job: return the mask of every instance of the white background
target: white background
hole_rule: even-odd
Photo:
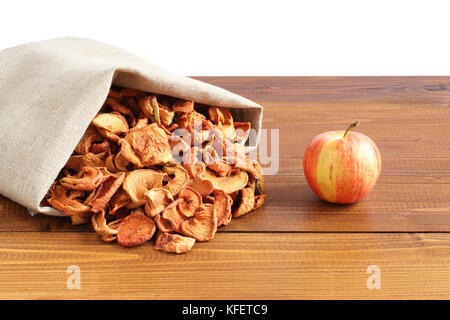
[[[2,1],[0,3],[0,50],[27,42],[66,36],[88,37],[119,46],[177,73],[188,75],[450,75],[450,2],[430,0],[418,1],[312,1],[212,1],[139,1],[133,0],[111,1],[38,1]]]

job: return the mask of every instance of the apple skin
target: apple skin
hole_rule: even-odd
[[[381,169],[381,158],[379,150],[374,141],[365,135],[357,132],[349,131],[344,138],[345,131],[329,131],[318,135],[311,142],[308,146],[304,155],[303,164],[304,172],[309,185],[319,198],[328,202],[334,203],[345,204],[358,202],[369,194],[375,185],[379,177]]]

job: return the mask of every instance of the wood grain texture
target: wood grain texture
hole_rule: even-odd
[[[113,244],[105,244],[93,233],[67,233],[1,232],[0,289],[0,298],[60,299],[251,299],[387,299],[450,298],[450,235],[446,234],[282,234],[277,233],[253,234],[241,234],[227,233],[219,234],[212,242],[196,244],[195,250],[183,255],[166,254],[152,248],[150,241],[141,247],[125,249]],[[67,267],[74,264],[79,265],[81,274],[81,290],[66,289]],[[381,271],[381,290],[368,289],[366,283],[369,276],[366,271],[369,265],[377,265]]]
[[[178,256],[157,252],[150,242],[141,247],[129,249],[101,242],[89,226],[71,226],[68,219],[40,215],[32,217],[20,205],[0,196],[0,298],[55,299],[83,298],[170,299],[383,299],[450,298],[450,131],[450,77],[204,77],[199,79],[228,89],[258,102],[264,106],[263,128],[280,132],[280,153],[278,174],[267,176],[267,202],[261,209],[232,221],[231,225],[221,228],[212,242],[196,244],[192,252]],[[302,157],[307,144],[315,135],[328,130],[343,129],[354,120],[361,121],[359,131],[371,137],[380,148],[383,163],[380,179],[372,193],[361,202],[353,205],[332,205],[319,200],[307,185],[302,169]],[[72,264],[79,265],[82,271],[82,290],[66,290],[66,267]],[[374,263],[382,269],[382,290],[366,289],[366,268]]]

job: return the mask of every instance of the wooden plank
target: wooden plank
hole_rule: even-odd
[[[219,231],[328,231],[335,232],[356,231],[360,232],[375,231],[433,231],[446,232],[450,230],[450,77],[209,77],[200,79],[244,95],[265,105],[263,128],[280,130],[280,156],[278,174],[267,177],[268,200],[265,206],[257,211],[235,221]],[[355,119],[361,120],[361,125],[358,130],[370,136],[378,145],[382,154],[383,166],[380,179],[372,194],[362,202],[349,206],[339,206],[327,204],[317,199],[306,183],[302,167],[302,159],[305,148],[311,139],[320,132],[344,128]],[[66,219],[41,216],[30,218],[21,207],[0,197],[0,231],[86,231],[91,229],[87,226],[69,226]]]
[[[125,249],[115,244],[105,244],[93,233],[60,233],[0,232],[0,299],[248,299],[450,299],[450,234],[354,234],[264,233],[238,234],[226,233],[218,234],[212,242],[196,244],[193,250],[185,255],[166,254],[155,250],[150,242],[139,247]],[[66,286],[68,275],[66,271],[69,265],[79,265],[81,273],[81,290],[69,290]],[[369,276],[366,272],[369,265],[377,265],[381,271],[381,289],[368,289],[366,284]]]

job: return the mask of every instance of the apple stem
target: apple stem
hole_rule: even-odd
[[[354,122],[348,127],[343,136],[343,138],[345,138],[350,130],[358,126],[359,125],[359,121],[356,121]]]

